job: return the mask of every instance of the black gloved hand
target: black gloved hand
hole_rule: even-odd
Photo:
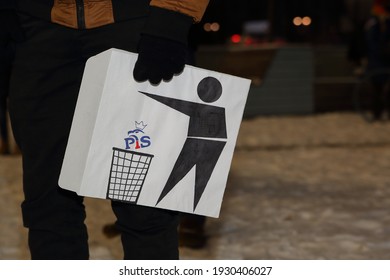
[[[140,40],[138,49],[139,51],[139,55],[133,73],[134,79],[138,81],[144,81],[148,80],[153,84],[159,84],[162,80],[166,81],[171,80],[175,74],[179,74],[183,71],[186,60],[187,52],[187,47],[185,44],[168,39],[151,35],[143,34]]]
[[[148,80],[153,84],[159,84],[162,80],[169,81],[175,74],[179,74],[183,71],[187,56],[187,52],[188,36],[189,30],[193,23],[193,19],[186,15],[166,9],[151,6],[149,15],[146,23],[141,33],[141,37],[138,46],[138,58],[133,73],[134,79],[138,81],[144,81]]]

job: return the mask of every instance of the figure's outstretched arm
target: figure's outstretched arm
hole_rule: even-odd
[[[155,100],[180,112],[189,116],[191,116],[197,107],[198,108],[199,106],[203,106],[202,104],[194,103],[195,102],[186,101],[168,97],[156,95],[140,91],[139,92]]]

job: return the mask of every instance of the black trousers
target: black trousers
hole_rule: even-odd
[[[26,40],[16,47],[15,61],[11,80],[10,101],[10,115],[15,138],[22,152],[23,160],[23,186],[25,198],[22,204],[23,223],[29,230],[29,245],[32,259],[88,259],[88,235],[84,221],[86,216],[83,199],[72,192],[61,189],[58,185],[58,180],[85,63],[88,58],[112,47],[135,52],[140,30],[144,22],[142,18],[88,30],[75,30],[20,14]],[[178,213],[171,211],[116,202],[112,202],[112,208],[117,218],[116,224],[121,231],[125,259],[178,259],[177,227],[178,223]],[[128,75],[132,75],[131,68]]]

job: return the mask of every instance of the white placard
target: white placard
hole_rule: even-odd
[[[250,80],[190,66],[186,66],[182,74],[173,78],[171,82],[162,82],[157,87],[147,82],[139,83],[134,80],[132,73],[138,55],[115,49],[110,49],[88,60],[84,74],[59,181],[60,187],[74,191],[83,196],[117,200],[135,204],[174,210],[214,217],[218,218],[236,141],[250,85]]]

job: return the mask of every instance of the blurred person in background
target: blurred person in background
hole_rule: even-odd
[[[364,29],[365,33],[367,62],[366,73],[369,73],[377,70],[384,69],[390,70],[390,0],[375,0],[372,7],[371,16],[366,23]],[[372,108],[374,120],[380,120],[384,111],[385,106],[389,106],[390,104],[385,104],[385,100],[383,94],[385,94],[385,81],[386,77],[378,76],[374,78],[373,82],[375,89],[374,94],[375,94]]]

